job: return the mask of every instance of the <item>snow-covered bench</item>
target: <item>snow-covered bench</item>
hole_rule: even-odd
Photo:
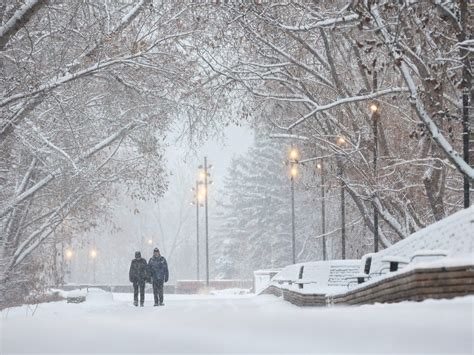
[[[383,255],[380,259],[382,266],[379,270],[373,273],[373,275],[381,276],[389,272],[396,272],[410,265],[416,264],[421,262],[425,262],[437,260],[447,257],[450,254],[445,250],[429,250],[418,250],[413,253],[408,257],[396,255]]]
[[[310,263],[306,263],[300,267],[299,279],[295,281],[293,286],[283,290],[283,295],[284,299],[301,306],[326,306],[326,294],[335,292],[346,289],[348,281],[359,271],[359,260],[332,260],[330,261],[323,261]]]
[[[372,262],[372,259],[374,255],[374,253],[369,253],[364,255],[361,259],[359,268],[359,272],[352,277],[348,281],[347,287],[349,287],[355,283],[360,284],[364,282],[368,279],[370,278],[370,274]]]
[[[274,276],[270,284],[262,293],[266,294],[283,295],[284,299],[299,305],[326,305],[325,297],[328,292],[335,292],[346,288],[349,281],[358,271],[360,260],[332,260],[330,261],[321,261],[304,263],[287,266]]]

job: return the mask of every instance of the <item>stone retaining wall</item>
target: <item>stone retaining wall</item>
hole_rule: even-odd
[[[351,290],[344,294],[331,297],[328,297],[328,304],[349,304],[351,305],[379,303],[386,303],[406,301],[421,301],[427,299],[451,298],[465,295],[474,294],[474,268],[471,266],[459,267],[423,269],[414,270],[372,283],[367,284],[367,286]]]
[[[367,284],[337,295],[313,294],[305,294],[271,285],[259,294],[272,294],[279,297],[283,295],[283,299],[293,304],[300,306],[352,305],[358,305],[378,303],[388,303],[406,301],[422,301],[428,299],[446,299],[474,294],[474,266],[458,266],[424,269],[417,269],[402,273]]]

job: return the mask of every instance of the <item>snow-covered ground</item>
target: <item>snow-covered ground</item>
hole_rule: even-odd
[[[69,304],[62,302],[43,304],[37,307],[20,307],[1,311],[1,342],[0,353],[127,353],[204,352],[208,353],[241,352],[293,353],[297,352],[328,353],[401,353],[430,354],[439,353],[454,354],[458,353],[473,354],[474,297],[467,297],[451,300],[427,301],[420,303],[381,304],[357,307],[299,308],[272,296],[239,296],[219,295],[215,296],[195,295],[189,296],[167,295],[165,299],[166,307],[151,307],[151,299],[147,300],[144,309],[131,306],[131,294],[114,294],[114,298],[98,297],[81,304]]]

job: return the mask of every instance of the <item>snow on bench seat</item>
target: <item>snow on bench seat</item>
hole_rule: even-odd
[[[285,289],[294,291],[305,294],[325,294],[329,292],[334,292],[346,289],[350,279],[354,277],[359,271],[360,260],[333,260],[329,261],[320,261],[296,264],[292,265],[286,267],[272,279],[272,285]]]
[[[410,259],[405,257],[400,256],[386,255],[382,257],[382,262],[395,262],[399,263],[408,264],[410,261]]]

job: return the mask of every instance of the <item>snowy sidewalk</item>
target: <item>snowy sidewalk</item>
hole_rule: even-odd
[[[474,296],[450,300],[352,307],[312,308],[299,308],[272,296],[249,296],[233,297],[168,295],[165,299],[166,307],[152,307],[149,298],[144,308],[136,308],[130,305],[131,294],[115,294],[113,302],[72,304],[61,302],[40,305],[32,316],[33,307],[20,307],[1,312],[0,335],[0,353],[142,353],[165,352],[255,352],[372,353],[462,353],[471,354],[473,349]]]

